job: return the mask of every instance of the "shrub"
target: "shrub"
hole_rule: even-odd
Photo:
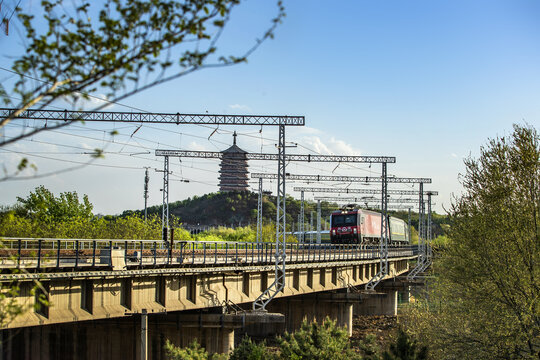
[[[305,359],[320,360],[343,359],[347,358],[348,360],[361,359],[359,355],[354,353],[350,345],[347,331],[336,326],[336,323],[327,317],[321,326],[315,322],[309,324],[306,319],[302,324],[300,329],[292,334],[287,333],[280,340],[280,359]]]
[[[229,360],[269,360],[276,359],[277,356],[269,352],[269,350],[266,346],[264,342],[260,344],[253,342],[250,338],[246,336],[239,345],[234,350],[230,355]]]

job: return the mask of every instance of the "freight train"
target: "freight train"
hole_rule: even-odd
[[[330,231],[330,239],[332,244],[342,243],[359,244],[379,244],[381,233],[381,214],[377,212],[358,208],[353,205],[347,205],[340,210],[332,212],[330,219],[331,228]],[[389,229],[388,233],[389,237],[389,244],[394,245],[405,245],[410,243],[408,225],[401,219],[393,217],[388,217]]]

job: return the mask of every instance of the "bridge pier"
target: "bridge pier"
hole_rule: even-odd
[[[269,311],[285,314],[285,331],[292,332],[298,329],[304,321],[322,323],[327,317],[335,321],[338,326],[346,328],[350,337],[352,334],[353,312],[355,297],[345,293],[323,293],[319,294],[314,294],[303,296],[290,297],[274,300],[268,307]],[[256,334],[266,336],[271,333],[269,330],[266,334]],[[280,332],[276,328],[274,332]]]
[[[141,323],[139,314],[122,318],[84,322],[77,322],[27,327],[16,329],[5,329],[0,331],[0,359],[50,360],[55,359],[140,359],[141,339]],[[179,314],[149,314],[147,350],[149,359],[165,359],[164,346],[167,339],[177,346],[184,347],[188,346],[195,340],[210,353],[228,353],[234,349],[236,329],[240,329],[247,323],[257,321],[280,321],[281,317],[274,314],[264,314],[266,319],[260,319],[258,315],[203,313]]]
[[[249,336],[262,338],[287,331],[292,332],[299,329],[304,320],[311,322],[315,321],[320,324],[328,317],[339,326],[347,329],[349,336],[352,336],[353,324],[353,315],[386,315],[397,316],[398,290],[384,288],[380,292],[372,293],[360,292],[356,293],[338,292],[332,293],[324,292],[292,297],[274,299],[267,307],[270,312],[285,314],[285,322],[284,326],[280,324],[248,325],[245,330]]]
[[[373,294],[370,294],[362,299],[362,303],[358,304],[355,308],[354,315],[384,315],[395,316],[397,315],[398,295],[398,290],[384,290],[381,292],[377,292]]]

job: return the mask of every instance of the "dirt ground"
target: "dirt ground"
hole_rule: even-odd
[[[353,334],[351,340],[354,343],[365,339],[368,334],[375,334],[377,342],[382,348],[386,348],[387,344],[392,341],[392,338],[397,328],[397,316],[389,316],[381,315],[379,316],[355,316],[353,319]]]

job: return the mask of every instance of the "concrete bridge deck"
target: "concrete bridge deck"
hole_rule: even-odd
[[[171,251],[160,248],[152,242],[108,242],[101,248],[98,243],[71,243],[74,247],[61,243],[53,249],[50,241],[42,240],[39,260],[33,243],[24,250],[17,239],[0,256],[4,268],[0,277],[1,282],[18,281],[20,292],[15,301],[28,310],[6,325],[5,329],[33,329],[37,327],[55,332],[51,325],[73,326],[95,326],[89,324],[105,324],[109,321],[126,322],[126,314],[136,315],[146,311],[166,323],[180,320],[183,329],[168,333],[156,323],[154,331],[171,336],[182,346],[195,336],[205,342],[211,352],[225,352],[234,346],[234,328],[255,329],[258,334],[268,330],[267,325],[246,324],[244,311],[274,280],[274,244],[238,243],[234,244],[198,243],[177,243]],[[267,311],[284,314],[286,327],[290,330],[299,325],[303,318],[322,320],[327,314],[351,330],[353,312],[374,311],[378,313],[393,313],[397,305],[397,296],[395,290],[369,295],[356,292],[378,273],[380,261],[377,248],[353,245],[289,244],[287,250],[286,286],[269,305]],[[383,280],[391,280],[409,271],[409,261],[416,257],[409,246],[389,250],[389,271]],[[50,304],[36,306],[39,294],[46,297]],[[244,322],[226,316],[244,314]],[[196,322],[187,319],[188,314],[199,314]],[[39,280],[41,286],[35,289],[34,280]],[[364,304],[355,311],[352,304]],[[212,323],[211,315],[220,321]],[[139,326],[128,320],[129,326]],[[83,251],[77,255],[73,250]],[[216,335],[220,341],[213,342]]]

